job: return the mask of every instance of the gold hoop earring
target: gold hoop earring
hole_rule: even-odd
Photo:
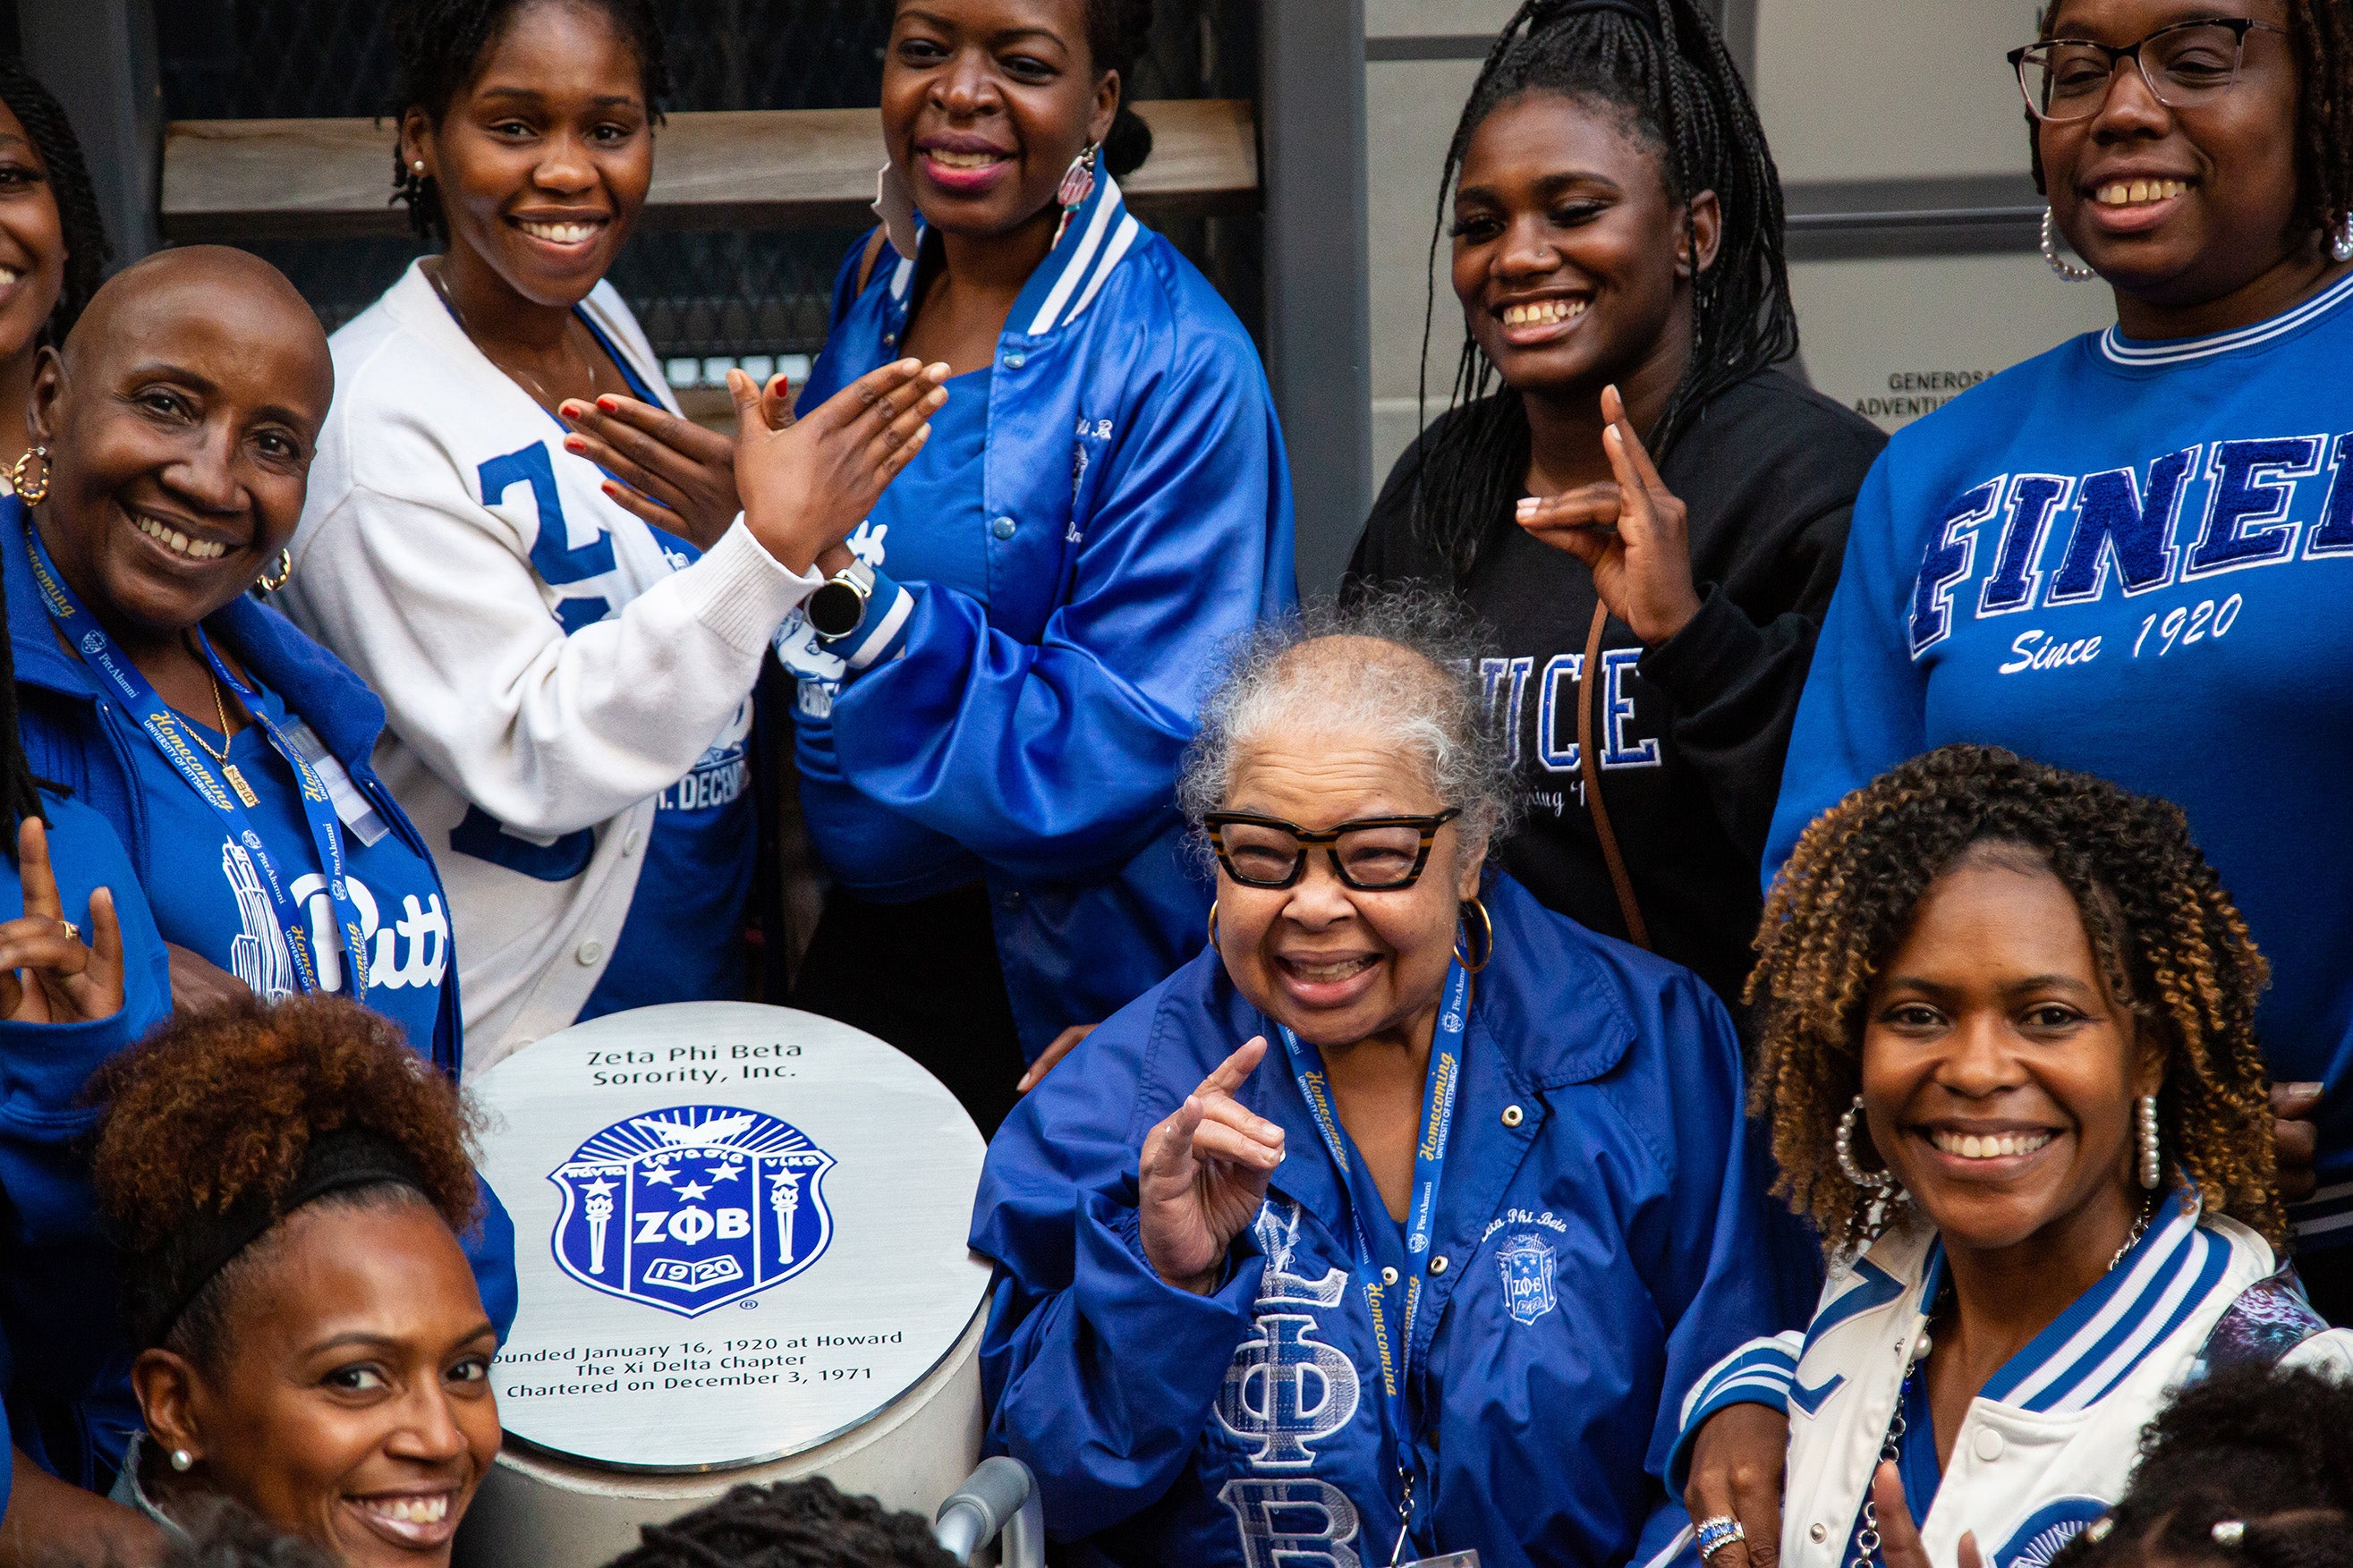
[[[49,492],[51,467],[48,451],[45,446],[36,445],[20,457],[9,469],[9,480],[16,493],[26,506],[37,506]],[[37,489],[27,484],[26,473],[26,465],[36,458],[41,460],[41,470]]]
[[[1217,948],[1219,940],[1218,911],[1217,903],[1213,900],[1208,921],[1208,943],[1211,948]]]
[[[290,579],[293,569],[290,550],[282,548],[279,559],[277,574],[273,577],[266,575],[258,578],[256,585],[265,595],[275,593],[282,589]]]
[[[1484,931],[1484,948],[1475,964],[1463,951],[1463,942],[1458,938],[1453,955],[1468,973],[1477,974],[1491,963],[1494,954],[1495,942],[1492,919],[1480,899],[1474,897],[1469,903],[1469,909],[1479,914]],[[1463,920],[1463,936],[1469,935],[1467,917]]]

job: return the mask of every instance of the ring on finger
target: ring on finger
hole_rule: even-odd
[[[69,940],[78,942],[81,940],[80,929],[76,923],[60,918],[59,921]]]
[[[1745,1530],[1736,1519],[1730,1516],[1713,1516],[1696,1522],[1694,1529],[1698,1557],[1704,1564],[1717,1552],[1732,1543],[1745,1541]]]

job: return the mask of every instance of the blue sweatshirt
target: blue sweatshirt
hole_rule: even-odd
[[[2353,1243],[2353,851],[2340,775],[2353,757],[2353,696],[2338,697],[2332,672],[2353,667],[2353,394],[2342,374],[2353,358],[2353,275],[2258,325],[2200,339],[2142,343],[2111,330],[2076,339],[1988,381],[1894,436],[1858,498],[1843,570],[1797,718],[1765,866],[1768,879],[1818,814],[1899,762],[1952,742],[1989,742],[2177,803],[2274,966],[2259,1024],[2274,1079],[2321,1081],[2318,1197],[2291,1213],[2304,1247]]]
[[[1250,336],[1208,282],[1169,243],[1128,215],[1115,181],[1104,178],[1016,301],[990,370],[959,378],[951,397],[987,406],[970,507],[942,508],[935,526],[974,531],[902,552],[935,580],[899,579],[902,547],[869,525],[850,543],[879,572],[866,628],[839,651],[818,646],[797,613],[778,639],[779,657],[801,683],[795,715],[803,811],[817,851],[836,880],[872,902],[902,901],[977,879],[987,884],[997,951],[1023,1047],[1033,1059],[1066,1025],[1100,1023],[1202,947],[1210,891],[1185,858],[1173,779],[1222,648],[1260,620],[1287,612],[1296,600],[1289,473],[1269,390]],[[862,292],[856,287],[863,244],[847,258],[836,291],[833,331],[800,401],[806,409],[899,353],[916,268],[886,250]]]
[[[1098,1030],[1022,1100],[988,1150],[970,1245],[999,1265],[981,1352],[989,1448],[1020,1458],[1039,1476],[1050,1531],[1082,1542],[1070,1563],[1235,1568],[1387,1563],[1399,1532],[1399,1447],[1417,1473],[1407,1559],[1476,1547],[1485,1566],[1646,1564],[1675,1555],[1687,1520],[1663,1477],[1683,1392],[1736,1344],[1804,1322],[1821,1280],[1818,1252],[1769,1187],[1766,1144],[1743,1116],[1740,1048],[1725,1009],[1693,973],[1576,925],[1504,877],[1485,894],[1496,936],[1493,962],[1476,978],[1429,1263],[1413,1261],[1360,1155],[1336,1166],[1278,1042],[1236,1098],[1283,1128],[1287,1151],[1257,1220],[1236,1239],[1220,1289],[1198,1297],[1162,1282],[1141,1253],[1136,1170],[1145,1135],[1242,1042],[1275,1033],[1208,950]],[[1348,1215],[1356,1210],[1385,1265],[1421,1279],[1406,1388],[1408,1432],[1395,1426]],[[1393,1343],[1400,1296],[1388,1291]]]

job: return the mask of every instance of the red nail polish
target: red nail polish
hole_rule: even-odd
[[[602,411],[607,414],[617,413],[617,400],[609,396],[600,396],[597,400],[597,407]]]

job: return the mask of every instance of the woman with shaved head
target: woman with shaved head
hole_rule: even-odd
[[[0,570],[29,765],[111,823],[170,946],[172,999],[182,1013],[231,997],[337,994],[363,1003],[396,1024],[413,1049],[454,1080],[461,1055],[446,898],[425,842],[369,765],[383,722],[382,705],[341,662],[248,593],[270,575],[301,513],[310,463],[334,385],[325,337],[300,294],[268,263],[232,248],[168,250],[127,268],[100,289],[60,348],[42,350],[27,415],[31,454],[16,495],[0,500]],[[56,1473],[102,1491],[133,1421],[111,1294],[111,1259],[91,1233],[47,1264],[51,1309],[40,1342],[12,1344],[17,1366],[40,1368],[49,1391],[39,1422]],[[491,1199],[485,1226],[467,1242],[483,1300],[502,1329],[514,1312],[512,1226]]]

